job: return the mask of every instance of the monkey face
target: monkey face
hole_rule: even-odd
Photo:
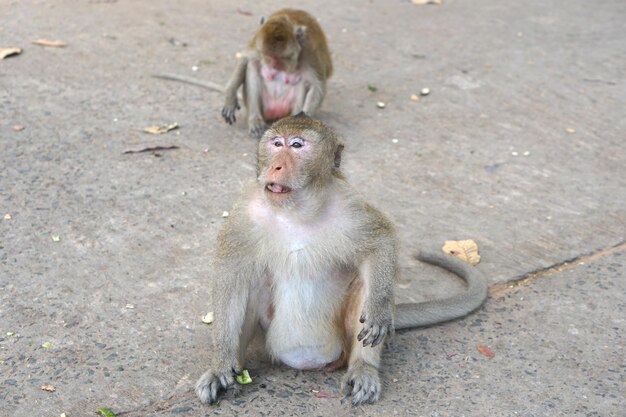
[[[306,190],[311,191],[329,182],[335,166],[335,152],[338,147],[336,138],[329,129],[318,121],[307,117],[288,117],[276,122],[264,135],[259,144],[258,163],[258,181],[263,188],[266,196],[273,201],[279,202],[305,196]]]

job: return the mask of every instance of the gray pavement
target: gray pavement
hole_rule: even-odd
[[[338,385],[342,373],[300,372],[269,364],[256,345],[248,365],[254,380],[238,397],[227,396],[217,407],[200,405],[191,389],[208,358],[206,329],[199,319],[205,311],[211,252],[217,229],[243,183],[254,176],[255,141],[247,137],[245,122],[230,127],[220,120],[221,95],[196,87],[154,79],[149,75],[163,71],[224,83],[260,16],[284,6],[281,2],[168,1],[0,1],[0,48],[18,46],[24,53],[0,61],[0,416],[88,416],[104,406],[123,416],[288,415],[543,416],[622,416],[626,407],[625,303],[626,167],[626,3],[622,1],[445,1],[442,5],[417,6],[408,1],[345,2],[305,1],[297,4],[319,18],[333,52],[335,71],[320,117],[345,138],[344,169],[353,184],[398,225],[403,273],[398,292],[399,301],[431,299],[463,288],[456,279],[412,259],[413,252],[448,239],[476,239],[483,259],[477,267],[489,277],[492,287],[487,305],[468,318],[434,327],[397,333],[385,351],[383,373],[384,392],[379,404],[354,408],[342,403]],[[177,145],[178,149],[124,155],[129,147],[155,142]],[[180,129],[157,137],[140,132],[146,125],[179,122]],[[66,41],[64,49],[30,44],[38,38]],[[478,344],[487,344],[496,354],[490,360],[476,350]],[[415,101],[409,98],[425,86],[432,93]],[[513,286],[507,284],[528,276],[532,278]]]

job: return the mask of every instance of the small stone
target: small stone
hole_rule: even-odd
[[[11,214],[10,213],[6,213],[4,216],[4,220],[11,220],[12,218]]]
[[[530,151],[525,151],[523,154],[523,156],[529,156],[530,155]]]
[[[125,308],[128,309],[133,309],[135,308],[133,304],[126,304]]]
[[[222,216],[224,218],[230,217],[229,216],[229,212],[227,211],[223,211]]]
[[[413,94],[410,96],[410,100],[414,101],[418,101],[419,100],[419,96],[415,94]]]
[[[381,109],[385,108],[386,104],[385,102],[380,101],[376,103],[377,107]]]
[[[512,156],[517,156],[520,154],[518,152],[514,151],[510,154],[512,154]]]
[[[19,132],[25,129],[25,126],[21,125],[13,125],[12,128],[15,132]]]
[[[214,312],[209,312],[204,316],[202,317],[201,321],[206,324],[211,324],[214,320]]]
[[[426,96],[430,94],[430,89],[428,88],[422,88],[420,92],[420,93],[422,96]]]
[[[397,143],[400,141],[398,139],[394,138],[392,139],[392,143]]]
[[[577,131],[573,128],[569,127],[565,129],[566,132],[572,134],[570,133],[574,133]]]

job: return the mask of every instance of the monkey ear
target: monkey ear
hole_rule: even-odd
[[[344,148],[344,145],[342,144],[338,144],[335,150],[334,161],[334,168],[337,169],[340,167],[341,161],[341,155]]]
[[[302,42],[304,39],[306,32],[306,26],[302,25],[297,25],[295,28],[295,33],[296,39],[300,42]]]
[[[261,16],[260,21],[260,25],[263,25],[264,24],[266,19],[265,16]]]

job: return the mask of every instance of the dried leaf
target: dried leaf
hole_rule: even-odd
[[[495,354],[491,348],[484,344],[478,344],[476,347],[477,350],[482,354],[488,358],[491,358],[495,356]]]
[[[64,47],[68,44],[64,42],[59,40],[50,40],[42,38],[43,39],[38,39],[34,41],[32,41],[32,44],[43,46],[56,47]]]
[[[252,379],[249,374],[248,370],[244,369],[241,374],[235,376],[235,379],[237,383],[243,385],[248,384],[252,382]]]
[[[21,48],[15,47],[10,47],[8,48],[0,48],[0,59],[3,59],[12,56],[21,54],[22,50]]]
[[[40,387],[43,391],[54,392],[56,390],[55,387],[50,384],[45,384]]]
[[[206,324],[211,324],[214,320],[214,314],[213,312],[209,312],[204,316],[202,317],[201,321]]]
[[[150,126],[143,128],[143,131],[147,133],[154,134],[162,134],[178,128],[179,127],[178,123],[170,123],[172,124],[156,125]]]
[[[243,10],[239,8],[236,9],[237,13],[238,13],[245,16],[253,16],[253,13],[249,11]]]
[[[166,150],[173,149],[177,149],[180,147],[172,144],[154,143],[148,144],[141,144],[133,146],[127,149],[123,152],[124,154],[137,153],[152,151]]]
[[[455,256],[472,265],[477,265],[480,261],[480,256],[478,253],[478,248],[476,242],[470,239],[471,240],[449,241],[445,241],[442,250],[447,253]]]
[[[96,411],[101,414],[102,417],[116,417],[115,413],[114,413],[110,410],[107,408],[103,407],[99,407]]]

